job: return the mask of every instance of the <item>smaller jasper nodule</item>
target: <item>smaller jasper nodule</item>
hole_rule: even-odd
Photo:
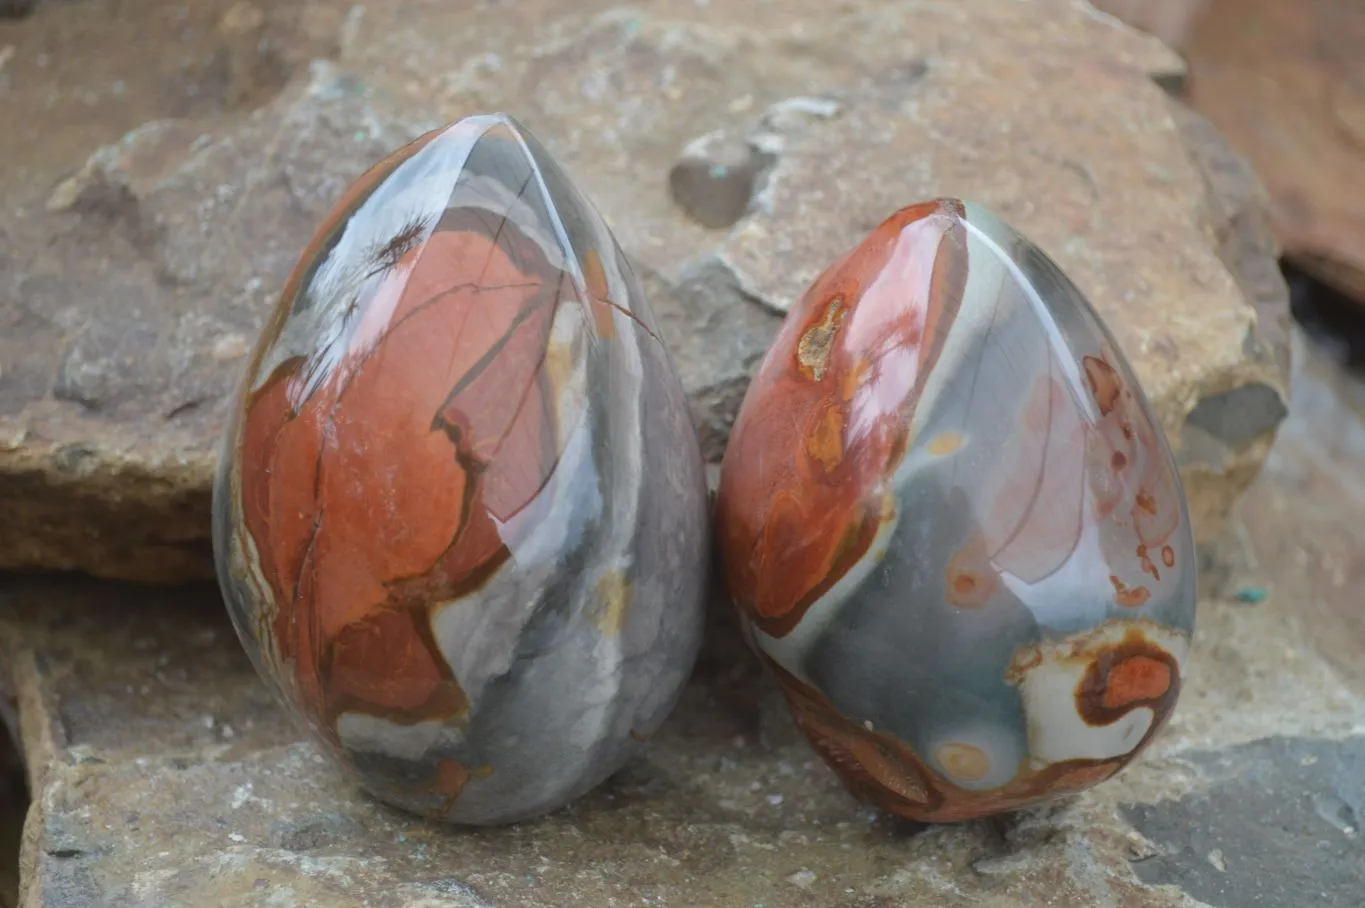
[[[1094,309],[1054,262],[1018,232],[973,203],[944,198],[901,209],[819,277],[789,314],[745,397],[723,461],[716,510],[717,541],[726,582],[749,641],[778,680],[802,731],[856,797],[912,820],[945,823],[993,814],[1089,787],[1121,770],[1160,731],[1175,705],[1195,619],[1195,560],[1187,508],[1172,454],[1128,363]]]
[[[695,661],[702,632],[710,529],[702,458],[681,385],[631,267],[599,215],[542,146],[511,117],[475,116],[423,136],[375,166],[349,188],[303,254],[250,361],[225,443],[214,491],[214,540],[220,584],[239,636],[261,676],[367,790],[388,803],[454,823],[493,824],[534,817],[582,795],[620,767],[670,712]]]

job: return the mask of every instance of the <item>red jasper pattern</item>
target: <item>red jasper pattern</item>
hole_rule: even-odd
[[[1097,313],[1064,273],[1030,241],[978,205],[942,198],[899,210],[824,272],[792,309],[747,392],[722,464],[715,522],[725,581],[751,643],[777,677],[807,737],[857,796],[883,808],[923,822],[961,820],[1019,807],[1094,784],[1122,768],[1155,736],[1173,710],[1195,620],[1195,562],[1187,509],[1173,456],[1129,365]]]
[[[702,461],[682,390],[632,269],[600,217],[543,147],[512,118],[476,116],[428,134],[379,163],[350,187],[300,258],[247,370],[215,486],[214,537],[221,586],[240,636],[261,674],[368,791],[395,805],[461,824],[516,821],[561,806],[613,773],[668,713],[692,667],[700,640],[710,539]]]

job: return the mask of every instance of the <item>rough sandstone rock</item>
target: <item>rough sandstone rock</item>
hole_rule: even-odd
[[[999,819],[930,828],[894,822],[856,804],[803,742],[774,689],[720,614],[692,685],[645,755],[575,805],[534,822],[473,832],[439,827],[385,808],[356,792],[285,719],[240,653],[211,586],[161,592],[89,581],[9,581],[0,588],[0,688],[16,693],[35,799],[26,827],[21,864],[28,908],[313,904],[415,908],[485,908],[629,904],[860,908],[900,905],[1178,908],[1202,903],[1224,908],[1354,904],[1365,874],[1350,812],[1363,809],[1350,777],[1339,773],[1365,745],[1365,688],[1351,686],[1316,654],[1296,620],[1297,600],[1275,596],[1256,606],[1206,600],[1189,680],[1171,726],[1148,754],[1119,777],[1077,798]],[[1253,793],[1293,827],[1289,838],[1239,834]],[[1328,901],[1284,885],[1302,863],[1330,871],[1316,880]],[[1262,774],[1238,780],[1241,766]]]
[[[1097,8],[1158,37],[1189,58],[1188,71],[1173,75],[1169,87],[1211,120],[1235,148],[1248,158],[1269,187],[1268,215],[1289,263],[1359,303],[1365,303],[1365,208],[1358,193],[1344,192],[1365,164],[1365,60],[1358,51],[1365,38],[1365,8],[1356,3],[1315,0],[1286,4],[1268,0],[1091,0]]]
[[[543,0],[488,9],[426,1],[366,6],[358,17],[333,16],[339,62],[306,68],[268,105],[222,118],[149,122],[68,174],[37,179],[0,214],[0,493],[0,568],[74,568],[117,579],[176,580],[208,576],[208,478],[229,389],[273,295],[317,220],[348,181],[384,151],[431,125],[478,110],[512,110],[560,156],[605,215],[645,279],[686,383],[708,456],[718,458],[747,379],[777,325],[778,312],[815,272],[896,207],[927,196],[958,193],[985,202],[1034,238],[1068,270],[1106,316],[1133,361],[1180,456],[1201,537],[1208,537],[1257,468],[1283,410],[1282,358],[1258,326],[1257,310],[1220,260],[1204,181],[1154,77],[1180,65],[1160,44],[1068,0],[939,4],[756,2],[719,7],[669,0],[628,8]],[[757,157],[747,213],[728,229],[707,229],[677,205],[669,174],[715,133],[749,144]],[[230,49],[260,25],[248,10],[220,22]],[[724,222],[734,207],[704,217]]]
[[[56,185],[45,202],[53,232],[18,234],[2,280],[8,292],[0,308],[0,479],[7,520],[0,527],[0,567],[78,568],[119,578],[173,580],[207,576],[208,483],[227,400],[271,298],[297,257],[297,248],[365,160],[375,158],[412,135],[368,115],[357,99],[359,83],[321,62],[276,104],[213,132],[196,121],[155,121],[138,128],[117,145],[98,150],[80,170]]]
[[[1170,102],[1171,113],[1203,184],[1203,217],[1216,242],[1216,254],[1255,313],[1254,326],[1243,340],[1244,361],[1237,367],[1242,379],[1229,382],[1225,389],[1202,394],[1185,414],[1176,443],[1195,524],[1203,540],[1211,540],[1224,529],[1228,509],[1255,479],[1287,414],[1287,384],[1291,371],[1289,291],[1278,265],[1279,248],[1272,232],[1267,193],[1248,164],[1226,142],[1208,120],[1179,101]]]
[[[1342,639],[1331,640],[1341,664],[1320,657],[1323,635],[1304,619],[1304,594],[1332,581],[1343,565],[1301,558],[1284,542],[1258,551],[1260,576],[1236,575],[1233,583],[1273,581],[1261,603],[1205,598],[1181,706],[1153,749],[1121,776],[1073,799],[995,820],[927,828],[888,821],[853,802],[800,738],[778,696],[719,609],[693,682],[645,755],[579,803],[533,823],[477,832],[443,829],[377,805],[340,777],[272,702],[239,648],[210,585],[162,591],[79,580],[3,580],[0,591],[0,702],[15,702],[34,795],[21,856],[28,905],[118,905],[129,908],[209,904],[391,904],[414,908],[672,904],[874,907],[904,904],[1145,908],[1352,905],[1365,884],[1358,765],[1365,742],[1365,682]],[[1274,517],[1281,541],[1326,519],[1349,520],[1355,500],[1335,486],[1301,482],[1323,459],[1307,445],[1325,430],[1336,438],[1341,412],[1323,408],[1245,500],[1297,498],[1298,506]],[[1243,834],[1263,824],[1263,810],[1274,816],[1279,834]],[[1343,550],[1365,545],[1355,526],[1344,532]]]
[[[1360,193],[1343,189],[1357,184],[1365,159],[1365,5],[1319,0],[1285,4],[1267,0],[1210,0],[1179,46],[1189,59],[1188,98],[1256,168],[1269,188],[1273,225],[1290,262],[1365,304],[1365,204]]]
[[[216,592],[209,584],[164,591],[75,579],[0,580],[0,723],[19,731],[35,799],[24,834],[22,865],[26,908],[311,904],[437,908],[699,904],[884,908],[895,905],[1181,908],[1301,908],[1306,904],[1354,906],[1365,883],[1360,769],[1365,739],[1365,635],[1354,592],[1365,580],[1356,465],[1365,442],[1365,382],[1343,377],[1296,334],[1294,403],[1265,469],[1234,511],[1222,579],[1203,600],[1189,677],[1171,725],[1144,758],[1115,779],[1072,800],[995,820],[926,829],[877,817],[848,798],[794,729],[778,695],[719,608],[691,686],[644,756],[576,805],[520,827],[473,832],[440,828],[374,804],[340,777],[272,702],[236,643]]]
[[[1365,632],[1354,593],[1365,580],[1357,464],[1365,447],[1365,382],[1344,376],[1296,333],[1292,412],[1255,484],[1234,508],[1219,583],[1206,585],[1188,681],[1172,723],[1150,752],[1117,778],[1071,800],[994,820],[925,828],[877,817],[848,798],[794,729],[778,695],[719,608],[693,682],[645,755],[576,805],[520,827],[473,832],[435,827],[369,801],[334,771],[274,704],[235,643],[215,589],[207,585],[164,591],[73,579],[0,580],[0,719],[20,731],[36,803],[28,818],[21,855],[26,908],[313,904],[410,908],[485,908],[629,904],[887,908],[894,905],[1186,908],[1356,906],[1365,883],[1361,765],[1365,755]]]

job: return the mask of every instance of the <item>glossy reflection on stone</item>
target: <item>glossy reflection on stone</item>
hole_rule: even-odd
[[[565,804],[615,772],[665,718],[690,671],[700,640],[710,531],[701,456],[682,390],[632,269],[601,219],[539,143],[509,117],[480,115],[428,134],[380,163],[350,187],[302,256],[254,353],[228,435],[215,490],[214,538],[221,585],[240,636],[261,674],[372,793],[395,805],[453,822],[485,825],[531,817]]]
[[[999,812],[1093,785],[1125,766],[1161,729],[1175,704],[1195,616],[1195,560],[1186,506],[1172,456],[1134,376],[1105,326],[1071,281],[1033,244],[979,206],[945,198],[900,210],[818,278],[788,317],[743,402],[722,466],[716,521],[724,574],[752,645],[778,678],[804,733],[855,794],[879,807],[920,821],[953,821]]]

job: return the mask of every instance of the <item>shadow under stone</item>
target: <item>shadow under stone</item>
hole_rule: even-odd
[[[18,905],[19,881],[19,853],[22,829],[29,801],[22,763],[4,722],[0,721],[0,908],[13,908]]]

